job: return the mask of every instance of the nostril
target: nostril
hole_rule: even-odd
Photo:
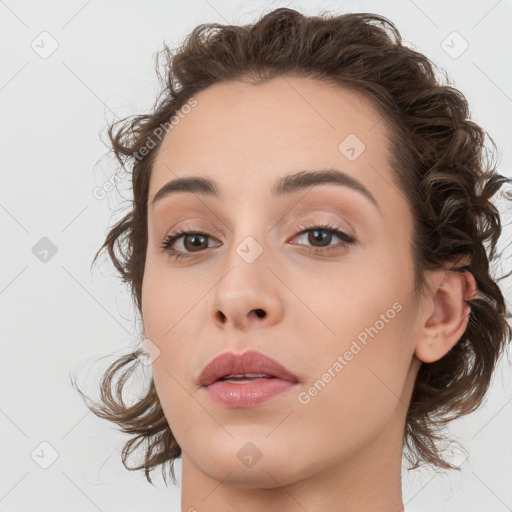
[[[266,314],[264,310],[260,309],[256,309],[255,311],[257,316],[260,318],[266,317],[265,316]]]

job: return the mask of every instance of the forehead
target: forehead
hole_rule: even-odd
[[[250,190],[252,194],[269,193],[277,177],[286,175],[294,170],[322,168],[336,168],[356,178],[369,189],[381,186],[376,180],[376,174],[390,182],[384,174],[389,173],[387,161],[388,131],[381,115],[363,95],[335,84],[308,78],[284,76],[256,85],[250,82],[232,81],[215,84],[195,95],[197,104],[188,110],[165,136],[154,163],[150,183],[149,202],[164,184],[171,179],[186,175],[201,175],[211,177],[231,197],[240,196],[241,190]]]

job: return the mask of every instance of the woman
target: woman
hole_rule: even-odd
[[[459,91],[437,81],[430,60],[401,44],[400,34],[389,20],[374,14],[307,17],[292,9],[278,8],[250,26],[201,25],[195,28],[177,53],[165,48],[164,87],[153,112],[110,126],[111,147],[121,163],[133,172],[133,208],[113,226],[98,254],[105,248],[130,289],[142,320],[141,347],[112,364],[101,382],[102,402],[89,408],[133,435],[121,454],[126,468],[146,471],[169,464],[174,484],[173,460],[182,457],[182,510],[403,511],[400,468],[403,454],[414,468],[426,463],[444,469],[457,469],[442,456],[443,427],[453,419],[474,411],[482,402],[497,363],[511,337],[503,295],[489,269],[501,231],[500,216],[491,199],[510,180],[500,175],[484,157],[485,131],[469,119],[468,103]],[[153,372],[145,396],[131,406],[124,403],[121,389],[147,353]],[[126,463],[129,454],[146,441],[145,463],[130,468]]]

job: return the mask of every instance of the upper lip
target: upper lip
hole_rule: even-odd
[[[237,354],[232,352],[224,352],[217,356],[204,367],[199,377],[199,384],[203,386],[207,386],[219,379],[230,374],[243,374],[247,373],[258,374],[266,374],[274,377],[293,382],[298,382],[298,378],[290,371],[278,362],[260,352],[254,350],[250,350],[241,354]]]

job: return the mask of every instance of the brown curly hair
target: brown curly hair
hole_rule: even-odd
[[[443,459],[438,442],[446,439],[442,430],[449,421],[474,411],[482,403],[498,360],[512,337],[505,300],[496,281],[490,274],[489,262],[497,258],[496,245],[502,230],[499,212],[490,200],[500,187],[512,180],[497,173],[484,144],[486,135],[496,149],[493,139],[471,120],[467,101],[460,91],[436,79],[433,63],[425,56],[405,46],[395,25],[385,17],[369,13],[326,14],[307,16],[289,8],[279,8],[262,16],[256,23],[243,26],[212,24],[202,24],[194,28],[180,47],[172,51],[166,44],[156,58],[157,74],[163,86],[151,113],[126,118],[108,125],[108,133],[111,149],[124,170],[127,165],[132,173],[133,198],[131,208],[110,230],[93,261],[106,249],[122,280],[129,285],[134,302],[141,314],[141,294],[147,246],[147,202],[152,165],[161,143],[161,130],[196,93],[220,81],[250,79],[256,84],[284,75],[311,77],[357,91],[368,98],[381,115],[391,132],[390,151],[396,182],[405,193],[414,221],[412,247],[417,291],[421,292],[426,284],[424,270],[440,268],[473,274],[478,288],[477,297],[467,301],[472,311],[464,334],[448,353],[438,361],[422,364],[418,373],[406,419],[403,448],[413,469],[424,463],[447,469],[460,469]],[[134,405],[127,405],[122,397],[123,386],[141,362],[142,348],[137,349],[111,363],[100,384],[101,400],[94,404],[73,384],[96,415],[115,423],[133,437],[123,446],[122,461],[128,470],[144,470],[147,479],[151,484],[150,471],[161,465],[169,464],[172,478],[175,483],[174,460],[181,456],[181,450],[165,418],[152,377],[146,393]],[[132,467],[127,466],[127,458],[145,441],[146,447],[144,463]],[[463,266],[446,266],[465,258]],[[118,381],[113,395],[112,384],[117,376]],[[163,74],[159,64],[164,58]]]

